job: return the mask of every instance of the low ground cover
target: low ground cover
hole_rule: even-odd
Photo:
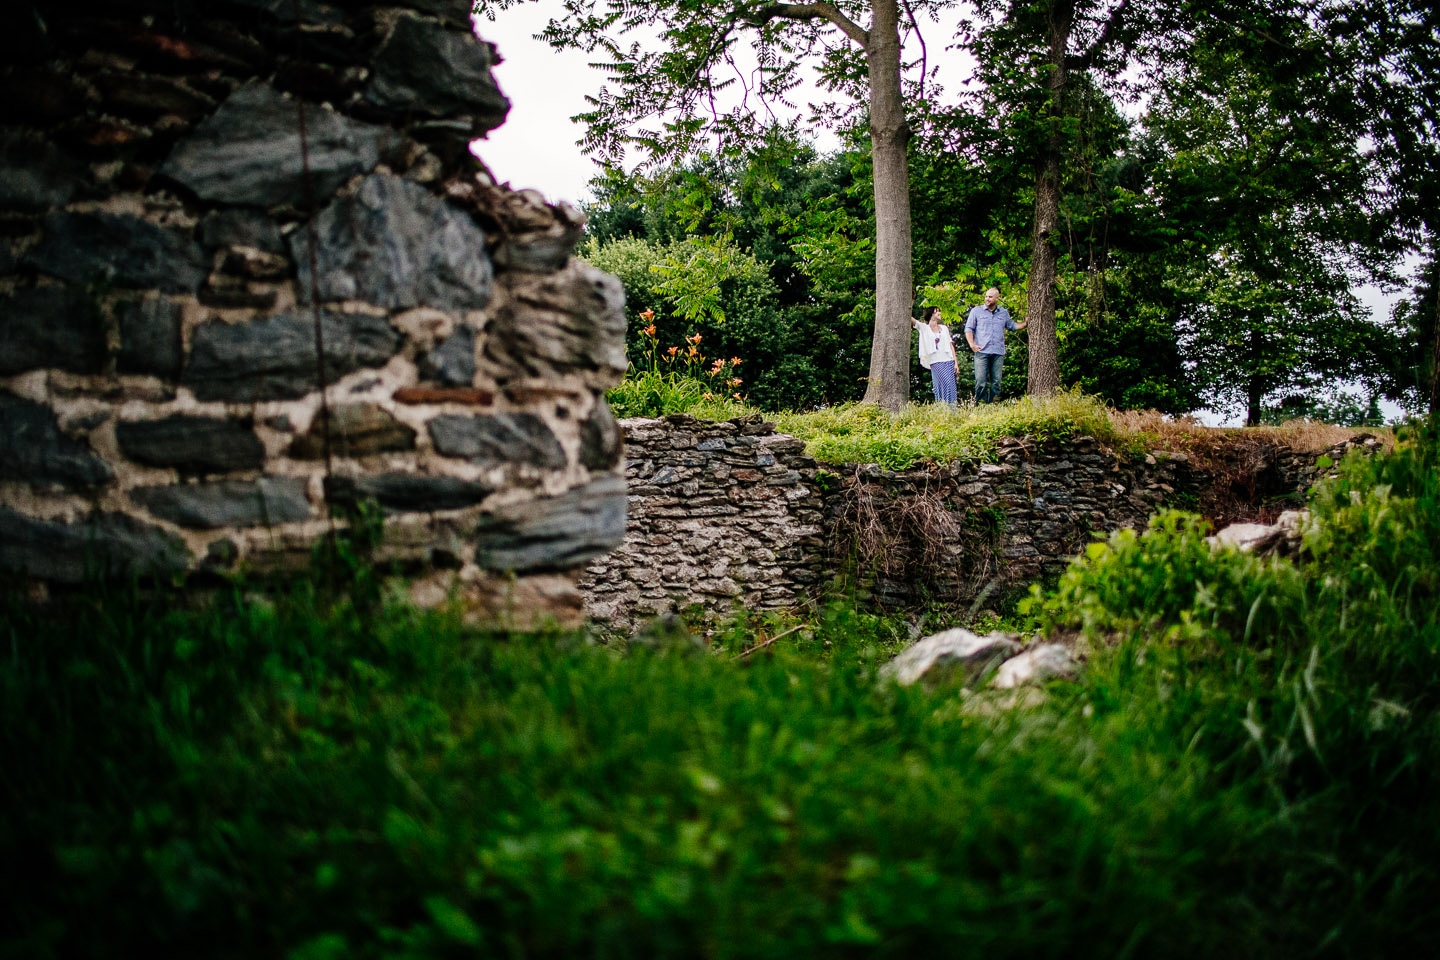
[[[231,590],[204,602],[98,592],[40,609],[12,596],[4,609],[0,671],[0,863],[0,956],[109,956],[140,952],[242,957],[673,956],[998,955],[1373,956],[1425,950],[1440,916],[1440,836],[1432,814],[1440,778],[1440,483],[1435,430],[1385,457],[1347,461],[1341,478],[1318,491],[1303,566],[1210,550],[1199,519],[1176,512],[1092,546],[1049,593],[1037,589],[1013,616],[1031,634],[1086,636],[1092,654],[1079,680],[1052,683],[1043,702],[1014,710],[974,710],[984,698],[946,682],[903,689],[877,679],[877,668],[910,638],[905,626],[838,603],[778,640],[783,624],[756,620],[716,632],[705,649],[661,632],[603,645],[580,633],[520,636],[474,632],[454,612],[422,613],[388,599],[369,579],[334,593],[306,583],[278,600]]]

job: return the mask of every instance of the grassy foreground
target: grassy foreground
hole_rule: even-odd
[[[305,586],[273,604],[235,593],[192,611],[120,595],[36,610],[15,599],[5,608],[0,661],[0,956],[504,957],[1091,956],[1243,957],[1428,955],[1440,917],[1440,484],[1435,430],[1381,460],[1346,462],[1343,477],[1317,494],[1306,566],[1210,551],[1195,517],[1167,513],[1142,535],[1119,533],[1074,564],[1051,595],[1035,591],[1019,613],[1031,630],[1087,634],[1094,652],[1078,682],[1051,684],[1043,704],[1015,710],[974,709],[988,698],[947,684],[901,689],[878,680],[875,669],[898,647],[904,626],[836,606],[790,636],[740,660],[764,624],[736,625],[703,653],[662,646],[598,647],[578,635],[512,636],[473,633],[453,615],[416,613],[367,589],[329,598]]]

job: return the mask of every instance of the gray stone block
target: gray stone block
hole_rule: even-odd
[[[329,487],[332,500],[344,503],[353,503],[369,500],[377,503],[388,512],[429,512],[467,508],[480,503],[494,491],[494,487],[484,483],[443,476],[430,476],[396,473],[388,473],[351,477],[333,477]]]
[[[475,350],[476,337],[474,329],[464,324],[457,326],[453,334],[422,357],[418,367],[422,378],[446,386],[472,386],[476,373]]]
[[[275,316],[238,324],[214,322],[201,325],[194,332],[189,363],[182,382],[193,389],[198,399],[237,402],[298,398],[318,388],[313,318],[304,312]],[[402,337],[382,316],[325,313],[322,320],[327,382],[331,382],[360,368],[382,366],[398,351]]]
[[[464,114],[474,117],[470,134],[476,137],[503,124],[510,105],[497,86],[491,73],[492,49],[469,32],[451,31],[442,24],[402,15],[376,54],[372,79],[365,95],[369,101],[381,107],[437,116]]]
[[[330,442],[332,455],[338,457],[357,457],[381,452],[411,450],[415,448],[416,431],[395,419],[392,415],[375,405],[362,403],[337,406],[330,409]],[[318,459],[324,456],[323,418],[317,417],[311,428],[292,443],[289,452],[291,456],[303,459]]]
[[[281,524],[306,520],[312,516],[304,479],[289,477],[268,477],[253,481],[224,481],[208,483],[141,487],[130,491],[131,498],[155,516],[184,527],[204,529]]]
[[[172,380],[179,378],[183,359],[181,306],[173,301],[160,297],[149,297],[139,301],[124,302],[117,310],[120,329],[120,350],[117,362],[117,372],[124,374],[149,374]]]
[[[0,209],[30,212],[39,212],[61,207],[68,203],[79,186],[88,179],[88,171],[79,161],[62,152],[49,141],[14,129],[0,131]]]
[[[0,506],[0,570],[61,583],[82,583],[87,577],[114,578],[173,575],[187,569],[191,559],[188,549],[176,535],[123,514],[101,513],[75,523],[36,519]]]
[[[257,469],[261,467],[265,458],[264,446],[251,428],[234,420],[181,414],[157,420],[120,422],[115,427],[117,442],[123,454],[134,462],[149,466],[175,469],[184,475],[198,475]]]
[[[286,250],[279,228],[269,217],[257,210],[239,209],[222,209],[208,213],[200,223],[200,241],[208,249],[232,246],[245,246],[276,254],[284,254]]]
[[[317,297],[322,301],[359,299],[392,309],[405,309],[422,305],[454,310],[482,308],[490,301],[493,269],[487,254],[485,235],[469,216],[418,185],[390,175],[378,174],[366,178],[352,196],[337,198],[314,220]],[[299,276],[300,295],[308,303],[311,288],[310,231],[302,227],[289,237]]]
[[[98,487],[109,482],[113,476],[111,468],[85,442],[71,438],[60,431],[55,414],[49,407],[11,394],[0,393],[0,479],[25,481],[40,485],[54,484],[72,490]]]
[[[443,455],[464,459],[487,466],[507,464],[528,465],[546,469],[561,469],[567,464],[565,453],[551,430],[539,416],[531,413],[501,413],[503,414],[468,416],[447,414],[435,417],[428,426],[436,451]]]
[[[25,263],[43,272],[78,284],[104,284],[129,289],[155,288],[170,293],[194,293],[205,278],[207,267],[201,248],[191,238],[128,214],[55,212],[45,217],[42,241],[24,258]]]
[[[598,397],[590,415],[581,423],[580,436],[581,441],[580,462],[587,469],[593,471],[607,471],[613,469],[620,461],[623,450],[623,434],[604,397]]]
[[[0,375],[16,374],[30,369],[53,368],[84,374],[96,374],[103,371],[107,352],[106,337],[97,305],[84,291],[67,285],[22,289],[13,296],[0,299]]]
[[[236,91],[171,152],[159,171],[205,200],[258,207],[286,204],[301,207],[305,198],[297,102],[262,83],[252,83]],[[305,108],[309,164],[316,204],[326,201],[349,178],[372,171],[395,134],[385,128],[363,123],[309,103]]]
[[[602,476],[561,496],[517,505],[482,521],[475,534],[477,545],[475,559],[481,567],[492,570],[523,572],[570,569],[615,549],[624,540],[626,521],[626,486],[623,479],[615,476]]]

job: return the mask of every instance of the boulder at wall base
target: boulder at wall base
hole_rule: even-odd
[[[0,300],[0,375],[14,374],[33,369],[52,368],[83,374],[96,374],[103,371],[107,350],[105,333],[97,305],[85,291],[69,285],[49,285],[23,290]]]
[[[559,469],[566,465],[565,453],[558,440],[542,418],[532,413],[501,413],[503,414],[468,416],[449,414],[437,416],[429,422],[428,426],[436,451],[442,455],[464,459],[483,466],[496,466],[506,464],[529,465],[544,469]]]
[[[1067,646],[1058,643],[1035,645],[1002,663],[992,683],[993,688],[1010,689],[1024,685],[1042,683],[1051,679],[1074,677],[1079,667]]]
[[[187,528],[206,529],[233,527],[269,526],[306,520],[312,516],[304,479],[288,477],[265,477],[255,481],[235,481],[143,487],[129,491],[131,498],[155,516]]]
[[[252,83],[237,90],[187,138],[175,147],[159,171],[205,200],[258,207],[285,204],[300,207],[306,202],[299,125],[299,104],[266,84]],[[308,104],[304,105],[309,163],[315,202],[324,202],[349,178],[373,170],[394,134],[388,129],[359,122],[327,109]]]
[[[953,628],[921,639],[903,651],[881,669],[881,675],[889,677],[902,685],[911,685],[938,667],[960,667],[969,678],[978,675],[992,665],[998,664],[1022,650],[1020,644],[1011,636],[999,632],[981,636],[963,628]]]
[[[367,99],[378,106],[441,116],[463,113],[475,118],[470,136],[478,136],[503,124],[510,105],[496,84],[490,70],[493,56],[489,45],[477,40],[472,33],[449,30],[441,24],[411,16],[401,16],[377,53],[372,80],[366,92]]]
[[[116,439],[121,452],[132,461],[148,466],[175,469],[183,475],[199,475],[259,469],[265,460],[265,446],[249,426],[230,419],[180,414],[156,420],[119,422],[115,426]]]
[[[295,312],[234,324],[217,321],[203,324],[194,330],[190,360],[182,381],[203,401],[247,402],[297,398],[318,389],[314,325],[311,316]],[[329,383],[362,367],[382,366],[399,351],[402,337],[384,318],[361,314],[325,313],[322,320],[326,373]]]
[[[0,479],[24,481],[42,485],[52,484],[72,490],[96,487],[108,483],[113,477],[112,470],[87,443],[70,437],[60,431],[54,411],[44,405],[6,393],[0,393]]]
[[[337,198],[314,219],[316,294],[321,302],[359,299],[391,309],[406,309],[422,305],[451,310],[479,309],[490,301],[493,269],[486,251],[486,236],[470,216],[414,183],[386,174],[368,176],[351,196]],[[300,228],[290,236],[291,251],[299,272],[299,293],[306,303],[311,294],[310,229]]]
[[[338,503],[354,503],[373,501],[388,512],[432,512],[467,508],[480,503],[496,489],[489,484],[452,477],[419,475],[399,473],[385,473],[350,477],[333,477],[328,485],[331,501]]]
[[[23,258],[26,264],[48,274],[79,284],[104,284],[127,289],[156,289],[170,293],[195,293],[207,275],[207,266],[202,250],[194,240],[130,214],[55,212],[45,217],[42,241]]]
[[[477,543],[475,561],[482,568],[498,571],[527,572],[568,569],[605,554],[620,545],[624,538],[626,522],[626,483],[622,477],[607,474],[560,496],[514,505],[482,518],[473,536]]]
[[[90,577],[170,576],[184,571],[190,565],[191,555],[180,538],[156,526],[149,525],[122,513],[99,513],[73,523],[36,519],[0,506],[0,570],[60,583],[78,584]]]

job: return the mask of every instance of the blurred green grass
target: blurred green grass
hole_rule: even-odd
[[[1,659],[0,956],[200,955],[229,957],[664,956],[1379,956],[1426,952],[1440,916],[1437,695],[1440,691],[1440,491],[1433,426],[1385,458],[1347,460],[1341,479],[1317,491],[1304,566],[1210,550],[1198,519],[1176,513],[1092,547],[1048,594],[1037,589],[1017,614],[1032,633],[1083,635],[1092,653],[1080,679],[1050,684],[1044,702],[1015,710],[975,709],[988,698],[945,682],[902,688],[877,680],[877,668],[908,641],[907,625],[836,603],[785,638],[743,659],[738,654],[791,624],[752,619],[718,631],[705,650],[655,642],[597,644],[584,634],[507,635],[468,630],[457,612],[419,612],[370,591],[331,593],[310,582],[271,600],[236,589],[202,601],[97,590],[45,608],[7,601]]]

